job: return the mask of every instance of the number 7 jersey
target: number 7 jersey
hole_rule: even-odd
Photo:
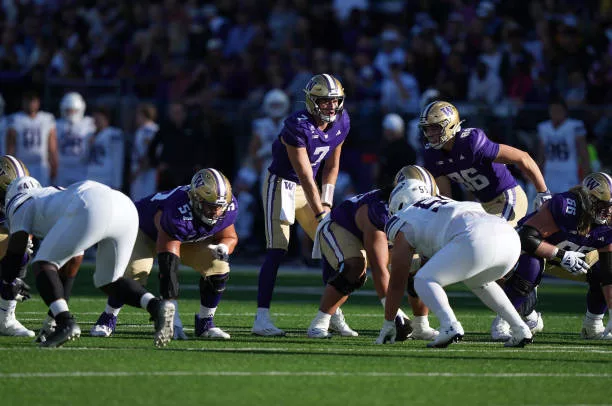
[[[487,202],[491,201],[508,189],[514,188],[517,184],[515,179],[504,164],[494,162],[499,152],[499,144],[492,142],[480,128],[465,128],[455,138],[452,150],[448,152],[431,148],[426,149],[424,153],[425,166],[435,177],[446,176],[451,180],[462,185],[471,192],[481,202]]]
[[[332,151],[344,141],[350,129],[350,120],[346,109],[326,132],[319,130],[312,116],[304,109],[291,115],[285,120],[283,129],[272,145],[273,160],[269,168],[271,173],[288,180],[299,183],[298,177],[289,160],[285,145],[281,142],[281,138],[287,144],[297,148],[305,148],[311,164],[314,178],[316,176],[321,162],[332,154]]]

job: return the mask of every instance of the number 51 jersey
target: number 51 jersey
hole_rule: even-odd
[[[417,252],[426,257],[431,257],[457,235],[470,230],[473,224],[482,220],[495,222],[506,223],[503,219],[486,213],[480,204],[475,202],[461,202],[439,196],[435,196],[421,200],[396,213],[385,225],[385,231],[390,242],[394,241],[399,231],[403,232],[406,239]]]

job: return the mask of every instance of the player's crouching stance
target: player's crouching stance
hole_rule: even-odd
[[[132,306],[144,308],[150,313],[155,324],[154,344],[159,347],[165,346],[172,338],[173,332],[172,322],[175,310],[173,304],[156,298],[137,283],[123,277],[136,238],[138,227],[138,215],[135,207],[128,197],[101,184],[90,181],[77,183],[64,190],[52,187],[42,188],[36,179],[26,176],[17,179],[9,185],[6,196],[6,212],[10,233],[7,253],[0,263],[2,267],[4,281],[10,280],[11,272],[15,276],[25,252],[30,234],[43,240],[32,264],[38,290],[43,300],[49,307],[57,324],[56,328],[40,345],[44,347],[58,347],[68,341],[80,336],[81,330],[69,310],[58,271],[65,263],[80,252],[98,243],[93,284],[107,294],[119,297]]]
[[[167,192],[160,192],[135,202],[141,225],[125,276],[146,285],[156,255],[159,264],[160,292],[162,298],[176,300],[179,294],[178,269],[180,262],[196,270],[202,275],[199,282],[200,294],[200,313],[195,315],[195,337],[218,339],[229,339],[230,335],[215,325],[213,319],[229,278],[229,255],[233,252],[238,240],[234,225],[238,211],[237,201],[233,196],[230,181],[220,172],[212,167],[198,171],[193,177],[190,185],[181,186]],[[93,336],[108,337],[114,332],[118,315],[123,303],[117,296],[110,296],[105,310],[91,330]],[[175,339],[187,339],[179,320],[175,317]]]
[[[426,346],[433,348],[443,348],[464,338],[464,330],[450,306],[443,287],[458,282],[463,282],[483,303],[509,321],[513,329],[513,337],[503,345],[510,347],[521,347],[532,341],[532,334],[500,287],[495,281],[507,273],[519,258],[521,246],[519,236],[505,220],[486,213],[480,204],[472,202],[459,202],[439,196],[432,197],[424,182],[416,180],[409,180],[399,183],[391,194],[389,209],[394,216],[389,220],[385,227],[388,238],[394,245],[392,256],[393,270],[391,274],[385,309],[385,319],[376,344],[393,343],[396,335],[394,318],[405,290],[414,253],[430,258],[415,275],[415,289],[421,299],[440,321],[439,335]]]

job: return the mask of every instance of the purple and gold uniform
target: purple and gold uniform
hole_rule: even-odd
[[[491,141],[481,129],[475,128],[465,128],[455,136],[452,150],[448,152],[441,149],[427,148],[424,154],[425,166],[435,177],[446,176],[451,180],[462,185],[475,196],[487,212],[504,218],[514,225],[526,214],[528,206],[526,195],[504,164],[494,162],[498,154],[500,145]]]
[[[577,202],[576,196],[571,191],[553,195],[547,206],[559,230],[543,239],[545,241],[561,249],[568,251],[575,251],[589,254],[585,260],[592,265],[598,261],[597,250],[612,244],[612,228],[607,225],[594,225],[585,237],[577,232],[578,221],[582,214],[582,209]],[[523,253],[520,257],[515,270],[516,277],[535,286],[539,285],[545,266],[548,273],[553,270],[567,274],[568,272],[562,269],[558,263],[558,260],[546,261],[542,258]],[[517,308],[526,301],[526,296],[517,292],[512,283],[506,283],[505,290],[508,296]],[[534,212],[520,221],[519,226],[523,224],[537,212]],[[586,281],[584,276],[572,278]]]
[[[321,228],[318,235],[321,252],[334,270],[338,270],[341,263],[347,258],[362,257],[367,260],[363,239],[363,233],[357,225],[355,219],[357,212],[362,206],[367,205],[368,209],[368,219],[377,230],[384,231],[385,224],[389,218],[389,211],[387,198],[381,196],[381,190],[377,189],[366,193],[349,198],[333,209],[330,215],[332,219]]]
[[[135,203],[139,216],[139,232],[130,263],[126,271],[126,276],[139,281],[144,284],[151,270],[156,253],[156,242],[158,234],[154,219],[157,212],[161,210],[160,224],[163,230],[172,238],[181,242],[181,262],[185,265],[193,268],[204,276],[229,273],[229,262],[214,259],[207,245],[213,243],[210,239],[218,232],[234,224],[238,211],[237,203],[234,197],[224,216],[211,226],[205,225],[193,216],[188,196],[189,186],[181,186],[167,192],[160,192],[142,199]]]
[[[324,159],[331,155],[332,151],[343,143],[350,129],[350,119],[348,114],[345,110],[327,131],[319,130],[313,117],[304,109],[291,115],[285,120],[283,129],[273,144],[272,149],[273,159],[262,187],[262,192],[266,224],[265,224],[267,248],[273,248],[287,250],[291,223],[281,220],[281,208],[283,204],[283,197],[282,188],[295,189],[295,218],[309,236],[313,238],[318,224],[313,211],[308,204],[297,175],[290,162],[284,143],[297,148],[305,148],[315,177]]]

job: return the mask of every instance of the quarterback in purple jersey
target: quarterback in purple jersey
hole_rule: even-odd
[[[443,195],[450,196],[450,187],[449,180],[460,184],[472,193],[488,213],[503,217],[514,226],[527,212],[528,206],[527,197],[507,168],[505,164],[515,164],[534,185],[538,193],[534,205],[538,208],[550,195],[541,172],[533,159],[525,152],[504,144],[498,144],[489,140],[483,130],[476,128],[462,129],[458,111],[453,104],[443,101],[435,101],[426,106],[421,114],[419,123],[427,142],[424,154],[425,167],[433,174]]]
[[[582,184],[562,193],[556,194],[538,210],[521,221],[518,229],[521,239],[523,252],[511,277],[507,280],[504,290],[517,309],[530,299],[529,293],[540,283],[546,260],[558,264],[567,271],[575,275],[586,274],[589,285],[587,296],[587,312],[583,322],[582,337],[589,339],[612,339],[612,321],[604,328],[603,319],[606,308],[612,309],[612,229],[609,224],[612,218],[612,177],[602,172],[596,172],[585,177]],[[591,266],[585,259],[585,253],[598,251],[599,260]],[[536,303],[528,303],[532,309]]]
[[[163,298],[175,300],[179,295],[178,274],[179,261],[202,274],[199,282],[200,292],[200,313],[195,315],[195,333],[196,337],[230,339],[229,334],[214,325],[213,319],[228,279],[230,270],[228,260],[238,241],[234,225],[239,210],[228,179],[216,169],[208,168],[197,172],[193,177],[190,185],[178,187],[170,191],[157,193],[135,202],[139,217],[139,232],[125,276],[146,284],[156,255],[159,264],[160,293]],[[90,332],[94,336],[108,337],[113,333],[122,303],[110,297],[107,306]],[[175,319],[175,326],[180,330],[176,338],[185,339],[180,319]]]
[[[285,335],[284,331],[276,327],[271,320],[269,310],[278,269],[289,245],[290,227],[296,220],[312,240],[318,224],[331,210],[335,185],[337,179],[342,145],[350,129],[350,121],[348,113],[344,109],[344,90],[339,80],[328,74],[319,74],[312,77],[304,89],[306,109],[292,114],[285,120],[283,128],[272,146],[272,162],[268,169],[268,173],[262,187],[267,253],[259,274],[258,289],[257,310],[252,333],[261,336],[278,336]],[[323,160],[325,164],[322,171],[322,188],[320,194],[315,178]]]

